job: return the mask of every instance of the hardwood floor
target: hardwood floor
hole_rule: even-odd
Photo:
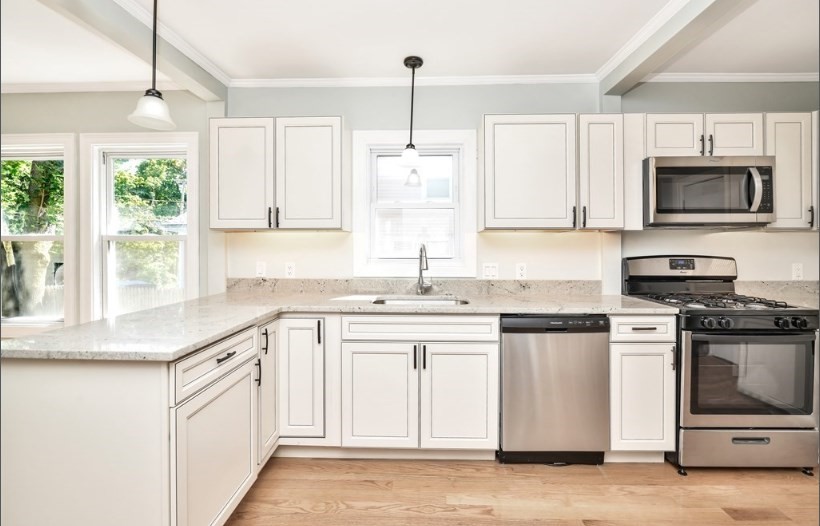
[[[492,461],[346,460],[273,458],[261,472],[257,481],[226,525],[231,526],[320,525],[361,526],[450,526],[490,524],[572,526],[627,526],[736,525],[775,526],[818,525],[818,477],[808,477],[796,469],[689,469],[689,477],[680,477],[671,464],[608,464],[601,466],[502,465]]]

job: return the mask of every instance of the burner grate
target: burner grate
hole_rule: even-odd
[[[732,293],[718,294],[694,294],[667,293],[663,294],[648,294],[646,297],[681,307],[700,308],[748,309],[764,310],[769,309],[779,309],[792,308],[788,303],[769,299]]]

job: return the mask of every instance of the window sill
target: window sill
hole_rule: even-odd
[[[0,323],[0,338],[4,339],[11,338],[16,338],[29,336],[48,331],[62,328],[66,325],[62,321],[49,322],[19,322],[10,320]]]

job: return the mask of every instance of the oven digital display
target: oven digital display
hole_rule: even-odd
[[[669,259],[669,268],[672,270],[695,270],[695,260],[690,258],[686,259],[682,258],[676,259]]]

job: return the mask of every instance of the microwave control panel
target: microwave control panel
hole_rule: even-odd
[[[761,176],[762,184],[762,197],[760,205],[757,211],[759,213],[772,213],[774,204],[773,199],[773,189],[772,166],[759,166],[757,169]]]

